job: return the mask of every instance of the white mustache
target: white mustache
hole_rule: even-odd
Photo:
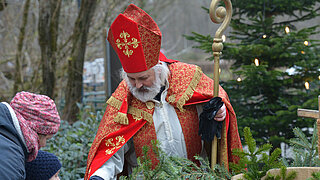
[[[139,88],[135,88],[136,91],[143,92],[147,92],[152,90],[152,88],[151,87],[147,87],[143,86]]]

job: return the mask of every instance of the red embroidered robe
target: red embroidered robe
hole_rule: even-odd
[[[94,141],[92,145],[88,156],[85,180],[87,179],[99,168],[133,136],[135,150],[137,157],[142,156],[142,146],[151,144],[150,141],[156,139],[156,135],[152,119],[154,108],[154,102],[150,102],[144,103],[133,97],[129,91],[126,82],[122,81],[116,90],[107,102],[108,104]],[[201,139],[198,134],[199,122],[195,104],[205,102],[213,97],[213,80],[205,75],[198,66],[179,62],[175,62],[169,65],[170,72],[169,83],[169,88],[167,94],[166,99],[175,109],[179,119],[185,139],[188,157],[189,159],[194,160],[193,156],[199,154],[201,150]],[[219,164],[224,163],[228,169],[228,162],[237,162],[238,158],[231,154],[231,150],[235,148],[242,148],[239,136],[235,113],[231,105],[226,92],[220,86],[219,94],[226,106],[228,114],[223,126],[222,133],[222,137],[219,141],[218,158]],[[154,166],[157,164],[156,155],[152,152],[149,153]]]

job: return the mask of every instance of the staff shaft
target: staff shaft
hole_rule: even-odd
[[[223,0],[225,4],[226,7],[218,7],[218,2],[221,0],[212,0],[210,6],[209,13],[211,20],[215,23],[222,23],[222,24],[218,29],[216,32],[213,42],[212,47],[214,58],[214,97],[217,97],[219,94],[219,62],[221,53],[223,49],[222,38],[222,34],[229,24],[231,20],[232,14],[232,5],[230,0]],[[215,164],[217,164],[218,142],[217,138],[215,135],[213,142],[212,140],[211,153],[211,167],[213,171],[214,169]]]

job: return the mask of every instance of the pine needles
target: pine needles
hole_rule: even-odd
[[[294,128],[293,131],[296,137],[292,139],[290,139],[290,144],[293,148],[293,154],[294,152],[293,158],[293,162],[289,165],[287,166],[300,167],[319,167],[320,165],[320,161],[318,157],[318,146],[317,148],[318,142],[317,127],[315,123],[313,129],[313,134],[311,138],[311,139],[307,137],[306,136],[302,131],[302,130],[298,128]]]
[[[238,174],[239,173],[243,173],[245,179],[255,180],[259,180],[264,177],[269,169],[275,168],[279,168],[282,166],[282,162],[278,160],[282,152],[279,148],[275,149],[270,155],[268,154],[272,147],[272,144],[265,144],[261,147],[256,147],[256,142],[251,133],[250,128],[244,127],[244,133],[245,141],[248,147],[248,152],[237,149],[233,151],[233,154],[240,157],[239,164],[231,163],[230,166],[234,173]]]
[[[247,150],[237,149],[233,149],[233,154],[241,158],[237,164],[233,163],[229,164],[232,174],[236,174],[243,173],[243,178],[250,180],[259,180],[264,177],[268,180],[293,180],[298,174],[294,171],[287,174],[287,167],[292,166],[298,167],[305,166],[313,167],[320,166],[320,161],[318,158],[318,151],[317,144],[318,140],[316,123],[315,123],[312,138],[307,138],[300,128],[294,128],[293,131],[296,137],[290,140],[290,144],[293,149],[294,155],[293,160],[289,165],[289,162],[283,159],[280,159],[281,151],[278,147],[271,153],[272,145],[267,143],[258,148],[256,141],[252,136],[250,128],[246,127],[244,129],[244,138],[247,146]],[[185,158],[167,156],[159,147],[158,142],[152,142],[152,150],[157,156],[159,163],[154,170],[152,169],[151,162],[148,156],[148,152],[149,148],[147,146],[143,147],[144,156],[138,159],[139,166],[133,170],[133,173],[128,177],[120,177],[121,180],[127,179],[131,180],[136,179],[150,179],[165,180],[169,179],[174,180],[191,179],[210,179],[214,180],[231,179],[231,173],[222,166],[216,165],[213,171],[210,167],[209,161],[198,156],[194,157],[200,162],[201,166]],[[269,169],[280,168],[280,174],[276,175],[268,173]],[[313,177],[309,180],[320,179],[320,173],[314,173]]]
[[[209,161],[197,156],[195,158],[200,161],[200,167],[195,163],[185,158],[175,157],[170,157],[165,154],[159,147],[158,142],[152,142],[152,150],[156,153],[159,163],[153,170],[151,167],[151,162],[148,157],[148,152],[149,148],[146,146],[143,147],[144,154],[142,158],[138,158],[138,167],[135,168],[132,173],[128,178],[123,176],[119,178],[122,180],[126,179],[130,180],[141,179],[146,179],[169,180],[167,179],[175,180],[190,179],[188,180],[197,179],[201,179],[205,180],[209,179],[214,180],[231,179],[231,174],[222,166],[216,165],[213,171],[209,165]]]

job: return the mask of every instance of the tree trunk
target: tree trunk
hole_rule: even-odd
[[[79,14],[77,19],[75,25],[73,33],[73,45],[71,53],[71,57],[68,60],[68,77],[66,90],[65,97],[66,102],[65,106],[63,110],[63,119],[71,123],[75,122],[79,110],[76,103],[81,101],[82,92],[83,68],[86,46],[87,38],[91,20],[94,13],[97,2],[97,0],[82,0]]]
[[[0,0],[0,11],[2,11],[7,5],[6,1],[4,0]]]
[[[38,24],[39,36],[39,41],[41,52],[42,74],[42,93],[54,99],[54,91],[56,79],[55,77],[56,65],[57,37],[58,39],[58,27],[60,11],[61,4],[61,0],[55,1],[57,0],[39,0],[39,20]]]
[[[14,90],[13,88],[14,95],[18,92],[22,90],[23,90],[23,82],[22,67],[23,63],[22,56],[22,50],[25,37],[25,32],[28,19],[29,10],[30,4],[30,0],[26,0],[24,7],[23,13],[22,24],[20,28],[20,33],[19,35],[17,49],[15,61],[15,73]]]

